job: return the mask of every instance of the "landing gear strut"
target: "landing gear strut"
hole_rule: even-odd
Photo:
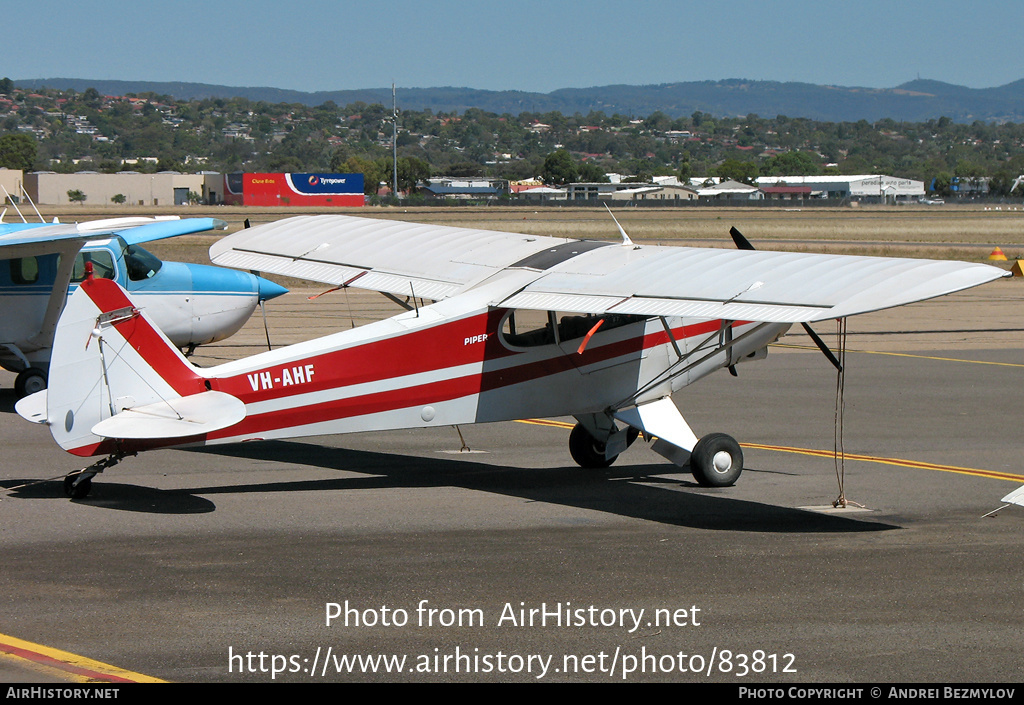
[[[92,485],[92,479],[98,474],[115,465],[126,456],[136,454],[115,453],[85,468],[74,471],[65,476],[63,485],[65,494],[72,499],[83,499],[90,493]]]

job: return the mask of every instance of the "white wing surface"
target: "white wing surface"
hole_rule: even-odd
[[[718,249],[645,246],[635,249],[610,247],[593,250],[553,267],[516,294],[496,303],[504,307],[573,311],[585,313],[614,313],[796,323],[843,317],[915,302],[986,283],[1009,274],[989,265],[947,261]]]
[[[989,265],[946,261],[702,248],[625,245],[343,216],[304,216],[247,229],[221,240],[211,248],[211,259],[218,264],[398,294],[442,299],[469,289],[505,269],[533,270],[537,277],[524,288],[519,277],[514,289],[489,302],[492,306],[600,314],[613,313],[792,323],[842,317],[924,300],[992,281],[1009,273]]]
[[[211,247],[210,256],[215,264],[409,296],[411,286],[417,296],[437,300],[449,297],[466,286],[479,281],[522,259],[548,248],[577,241],[528,235],[346,216],[299,216],[243,230],[219,241]]]

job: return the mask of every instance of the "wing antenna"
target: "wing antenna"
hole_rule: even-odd
[[[619,223],[607,204],[606,202],[604,205],[606,209],[618,228],[623,240],[622,245],[626,247],[636,247],[625,231]]]

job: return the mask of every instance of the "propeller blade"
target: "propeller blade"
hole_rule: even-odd
[[[841,364],[826,344],[807,323],[801,323],[804,329],[821,351],[829,360],[838,371],[842,372],[843,369]]]

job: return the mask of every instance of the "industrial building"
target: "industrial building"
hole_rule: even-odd
[[[81,172],[66,174],[51,172],[31,172],[24,175],[24,187],[29,197],[37,204],[64,205],[74,203],[69,194],[80,192],[85,198],[84,202],[94,205],[108,205],[120,203],[133,206],[160,205],[184,205],[190,202],[190,193],[194,194],[192,199],[202,199],[208,174],[184,174],[176,172],[163,172],[152,174],[133,172],[122,172],[111,174],[92,172]]]
[[[779,176],[759,177],[756,181],[758,187],[810,187],[810,198],[842,199],[890,202],[917,200],[925,196],[924,182],[905,178],[881,175],[827,175],[823,176]]]
[[[15,169],[0,168],[0,202],[8,202],[8,198],[13,198],[15,203],[21,201],[23,181],[23,171]]]

